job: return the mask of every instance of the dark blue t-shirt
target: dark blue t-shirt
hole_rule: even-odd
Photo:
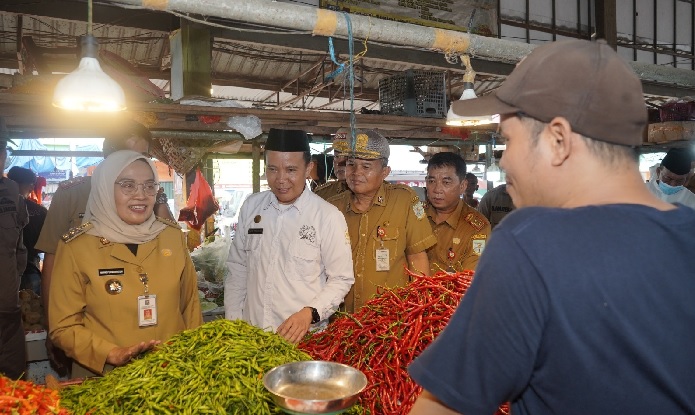
[[[493,232],[478,265],[474,281],[447,327],[435,341],[408,369],[414,380],[450,407],[467,415],[491,415],[500,403],[512,401],[512,414],[592,414],[695,414],[695,217],[695,211],[684,206],[665,212],[639,205],[606,205],[571,209],[525,208],[511,213]]]

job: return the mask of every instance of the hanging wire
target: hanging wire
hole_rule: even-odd
[[[92,33],[92,27],[93,17],[92,19],[93,11],[93,4],[92,0],[88,0],[88,17],[87,24],[88,22],[87,29],[87,35],[91,35]]]
[[[345,63],[339,63],[336,59],[333,42],[333,38],[329,36],[328,40],[330,57],[332,61],[338,68],[330,73],[325,77],[325,81],[330,81],[334,79],[338,74],[342,73],[345,68]]]

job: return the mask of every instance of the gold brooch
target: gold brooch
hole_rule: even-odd
[[[110,279],[105,283],[105,287],[108,294],[115,295],[119,294],[121,293],[123,289],[123,285],[120,280],[114,279]]]

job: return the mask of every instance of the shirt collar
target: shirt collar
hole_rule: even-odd
[[[387,206],[387,196],[385,184],[388,182],[383,181],[380,186],[372,201],[372,205]],[[346,207],[346,211],[352,210],[351,209],[352,202],[351,197],[348,199],[348,203]],[[355,195],[351,190],[351,196]]]
[[[447,223],[451,228],[456,229],[459,222],[460,217],[462,213],[465,202],[463,200],[459,200],[458,204],[454,211],[443,223]],[[430,220],[434,223],[433,219],[436,215],[436,211],[434,207],[428,204],[427,209],[427,215]]]
[[[307,209],[308,205],[308,193],[312,193],[310,189],[306,184],[304,188],[300,195],[288,209],[296,208],[301,215],[303,210]],[[264,210],[271,206],[280,211],[280,204],[277,198],[271,190],[269,190],[270,196],[268,203],[264,208]]]

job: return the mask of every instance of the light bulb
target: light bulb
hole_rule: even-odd
[[[446,124],[450,126],[475,126],[499,123],[499,115],[475,116],[474,117],[460,116],[453,112],[452,106],[450,106],[447,115]],[[474,91],[472,82],[464,82],[464,90],[459,100],[465,100],[477,98],[477,96]]]
[[[500,180],[501,176],[501,172],[494,159],[493,159],[491,165],[487,168],[486,175],[486,179],[489,181],[496,182]]]
[[[91,35],[87,35],[82,40],[83,56],[77,69],[60,80],[55,88],[53,98],[53,105],[62,109],[96,112],[111,112],[120,111],[126,108],[124,91],[116,81],[103,72],[97,59],[97,40]]]

